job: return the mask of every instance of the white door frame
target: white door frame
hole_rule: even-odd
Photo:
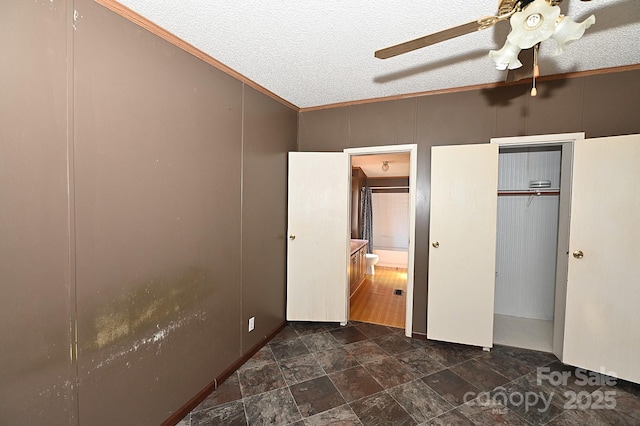
[[[349,156],[349,162],[351,165],[351,156],[379,154],[402,153],[408,153],[410,157],[409,184],[409,239],[406,302],[405,336],[412,337],[413,304],[414,282],[415,246],[416,195],[417,196],[416,186],[417,180],[417,144],[405,144],[401,145],[392,145],[372,147],[353,148],[343,149]]]
[[[549,134],[545,135],[519,136],[513,137],[491,138],[489,143],[505,146],[516,147],[532,145],[560,145],[567,142],[572,142],[576,140],[585,138],[585,132],[577,132],[575,133]]]
[[[562,153],[558,231],[558,249],[556,265],[557,267],[555,287],[553,331],[552,352],[561,360],[563,360],[564,342],[565,314],[567,291],[568,263],[569,236],[571,201],[573,143],[577,140],[585,139],[585,132],[568,133],[496,138],[491,138],[490,143],[506,147],[522,147],[536,145],[562,146]]]

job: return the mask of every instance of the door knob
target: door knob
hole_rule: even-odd
[[[434,248],[438,248],[439,247],[439,243],[438,241],[434,241],[433,243],[432,241],[432,245]]]
[[[290,241],[291,240],[295,240],[296,236],[292,234],[289,236]]]
[[[584,255],[584,254],[581,250],[577,250],[573,252],[573,257],[577,259],[582,259]]]

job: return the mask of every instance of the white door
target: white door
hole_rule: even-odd
[[[640,135],[578,140],[574,144],[569,255],[563,362],[595,371],[605,370],[611,375],[640,383],[640,311],[638,307],[640,294]]]
[[[348,272],[350,174],[349,156],[344,153],[317,153],[291,152],[289,156],[288,197],[287,300],[287,320],[300,321],[321,321],[346,323],[348,319],[348,305],[349,301]]]
[[[431,339],[487,347],[493,347],[493,331],[498,171],[498,144],[493,144],[442,146],[432,148],[430,233],[427,326],[427,337]]]

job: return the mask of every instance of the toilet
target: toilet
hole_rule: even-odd
[[[374,265],[376,265],[377,264],[379,260],[379,256],[375,254],[370,253],[366,253],[366,274],[369,275],[373,275],[375,274],[375,270]]]

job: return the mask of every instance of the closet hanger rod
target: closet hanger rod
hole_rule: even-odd
[[[497,194],[500,196],[514,196],[525,195],[529,196],[534,195],[556,195],[560,194],[560,190],[549,189],[547,190],[499,190]]]
[[[387,189],[409,189],[409,186],[372,186],[368,188],[374,190]]]

